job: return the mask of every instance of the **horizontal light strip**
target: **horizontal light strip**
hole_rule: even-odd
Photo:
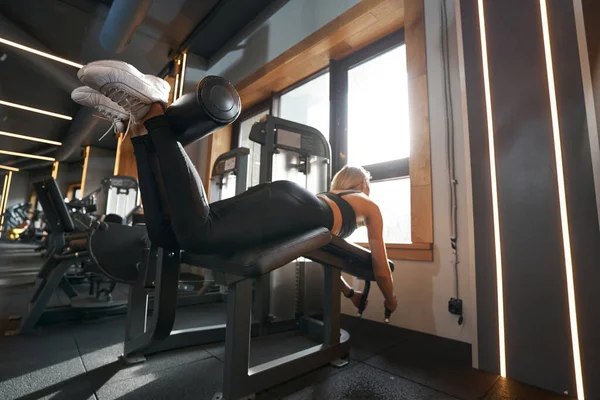
[[[34,112],[67,120],[72,120],[72,117],[64,115],[43,110],[27,106],[22,105],[1,100],[0,101],[0,105],[3,105],[27,111]]]
[[[9,171],[18,172],[19,170],[18,168],[2,165],[0,165],[0,169],[8,170]]]
[[[506,378],[506,361],[505,338],[504,313],[503,288],[503,272],[501,246],[501,240],[499,222],[499,212],[497,186],[496,167],[494,137],[493,114],[491,100],[491,90],[488,61],[486,32],[483,0],[478,0],[479,18],[482,53],[482,59],[486,108],[490,164],[490,174],[492,197],[492,201],[494,232],[496,263],[497,287],[498,317],[500,375]]]
[[[567,288],[573,356],[574,368],[577,391],[577,399],[584,400],[584,389],[580,353],[574,281],[567,205],[560,133],[560,129],[553,68],[553,63],[549,30],[549,25],[546,0],[540,0],[541,19],[546,60],[547,74],[555,151],[555,155],[557,170],[557,179],[562,232],[565,261]]]
[[[32,141],[44,143],[59,146],[63,145],[62,144],[61,142],[44,139],[35,137],[17,134],[3,131],[0,131],[0,136],[6,136],[15,138],[20,139]]]
[[[49,161],[55,161],[55,159],[51,157],[41,156],[33,154],[29,154],[25,153],[15,152],[4,150],[0,150],[0,154],[3,154],[16,156],[20,157],[37,159]]]
[[[83,65],[61,58],[32,48],[27,46],[22,45],[12,41],[0,37],[0,43],[20,49],[43,57],[77,68],[82,68]]]

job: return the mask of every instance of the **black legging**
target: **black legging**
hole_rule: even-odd
[[[320,227],[332,228],[333,215],[327,204],[306,189],[290,181],[279,181],[258,185],[235,197],[209,204],[200,177],[183,148],[170,129],[167,116],[161,115],[145,122],[149,135],[132,138],[137,163],[140,188],[145,211],[146,223],[150,238],[154,244],[171,249],[181,249],[196,253],[228,253],[242,248],[255,246],[293,234]]]

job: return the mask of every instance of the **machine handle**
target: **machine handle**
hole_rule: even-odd
[[[385,315],[384,322],[387,324],[389,324],[391,315],[392,313],[386,306],[385,308]]]
[[[366,301],[367,301],[370,290],[371,282],[367,280],[365,283],[363,293],[362,293],[358,309],[358,317],[362,317],[362,315],[366,307]]]

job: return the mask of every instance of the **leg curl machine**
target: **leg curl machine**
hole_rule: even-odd
[[[328,364],[342,366],[347,363],[341,360],[349,351],[349,334],[340,328],[341,273],[346,272],[366,281],[375,280],[369,251],[332,235],[327,229],[321,228],[282,238],[275,242],[225,255],[219,254],[194,254],[178,249],[146,247],[144,229],[113,224],[102,224],[90,233],[89,242],[90,253],[104,273],[113,279],[130,285],[129,301],[123,359],[127,363],[143,362],[146,355],[183,347],[225,340],[225,351],[223,393],[219,393],[213,398],[230,400],[251,397],[255,394]],[[252,309],[252,282],[284,266],[299,257],[304,257],[324,265],[324,292],[323,321],[304,317],[297,324],[298,329],[322,342],[308,349],[259,365],[249,368],[249,354],[250,340],[257,330],[251,319]],[[220,77],[207,77],[198,84],[195,93],[186,94],[166,110],[172,127],[180,141],[184,146],[232,122],[239,116],[241,106],[239,96],[231,84]],[[172,330],[176,314],[178,278],[182,263],[212,270],[217,284],[227,286],[227,324],[177,331]],[[111,238],[120,237],[119,248],[107,249],[103,244],[115,242]],[[153,312],[148,316],[148,299],[153,296]],[[123,262],[113,262],[123,255]]]

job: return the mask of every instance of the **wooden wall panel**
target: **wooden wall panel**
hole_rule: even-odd
[[[242,98],[243,107],[248,108],[268,98],[272,92],[277,92],[327,67],[331,59],[340,59],[391,33],[400,29],[404,26],[404,0],[364,0],[279,56],[241,81],[236,86]]]
[[[424,9],[424,0],[405,0],[404,8],[405,20],[405,33],[409,97],[409,110],[411,137],[409,166],[411,183],[411,235],[413,243],[433,243],[433,222],[430,137],[428,95],[427,66],[425,40]]]
[[[129,176],[133,177],[137,179],[138,177],[137,167],[134,153],[133,149],[133,145],[129,137],[125,137],[121,144],[120,154],[118,164],[118,175],[125,176]]]

